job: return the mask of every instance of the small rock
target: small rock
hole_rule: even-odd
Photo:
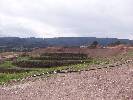
[[[34,77],[38,76],[34,74],[33,77]]]
[[[109,65],[109,67],[116,67],[113,65]]]
[[[58,72],[54,71],[54,75],[55,74]]]

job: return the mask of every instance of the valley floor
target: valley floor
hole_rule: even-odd
[[[29,81],[22,84],[15,85],[9,86],[1,86],[0,89],[0,100],[133,100],[133,63],[125,63],[120,66],[108,68],[104,68],[95,70],[76,72],[78,73],[72,73],[58,74],[54,77],[51,77],[43,79],[41,78],[37,80],[33,81]]]

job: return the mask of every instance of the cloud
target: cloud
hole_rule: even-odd
[[[132,34],[133,36],[133,11],[132,13],[133,5],[133,1],[131,0],[108,0],[110,1],[104,0],[66,0],[20,0],[0,0],[0,36],[13,36],[28,37],[32,36],[39,37],[43,37],[74,36],[88,36],[105,37],[109,37],[128,38],[133,39]]]

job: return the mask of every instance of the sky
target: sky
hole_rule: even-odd
[[[133,0],[0,0],[0,37],[5,37],[3,36],[10,37],[40,37],[45,38],[50,37],[48,38],[57,37],[105,37],[122,38],[133,39],[133,5]]]

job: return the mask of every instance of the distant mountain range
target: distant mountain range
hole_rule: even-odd
[[[11,37],[0,37],[0,48],[8,47],[9,48],[17,47],[32,48],[38,47],[41,48],[49,46],[75,46],[88,45],[95,41],[97,41],[100,45],[104,45],[105,46],[111,43],[113,43],[117,41],[121,41],[121,42],[129,44],[133,44],[133,40],[124,39],[110,38],[104,38],[88,37],[67,37],[51,38],[44,38],[46,39],[40,38],[33,38],[35,37],[27,38]]]
[[[110,38],[103,38],[89,37],[60,37],[58,38],[46,38],[45,40],[49,45],[56,46],[75,46],[88,45],[95,41],[96,41],[101,45],[105,46],[111,43],[113,43],[117,41],[119,41],[123,43],[129,44],[133,44],[133,40],[125,39]]]

